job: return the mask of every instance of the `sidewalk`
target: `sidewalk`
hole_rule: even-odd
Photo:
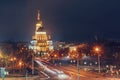
[[[35,76],[33,77],[29,77],[26,79],[26,77],[13,77],[9,78],[7,77],[3,79],[5,80],[33,80],[37,79],[39,76]],[[2,80],[2,78],[0,78],[0,80]]]

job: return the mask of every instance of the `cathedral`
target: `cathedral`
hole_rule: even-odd
[[[37,18],[37,20],[35,28],[35,32],[33,36],[32,37],[31,46],[30,44],[29,48],[34,50],[36,55],[44,56],[45,55],[50,51],[53,50],[53,43],[51,39],[50,35],[48,35],[44,27],[43,28],[43,24],[40,18],[40,11],[38,11]]]

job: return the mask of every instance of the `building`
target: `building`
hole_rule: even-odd
[[[54,49],[56,50],[60,50],[62,47],[63,49],[66,44],[65,42],[56,41],[55,43],[54,41]]]
[[[50,35],[48,35],[44,27],[43,28],[43,24],[41,20],[40,19],[40,11],[38,11],[37,20],[35,32],[34,36],[32,36],[32,39],[31,44],[29,48],[34,50],[36,53],[36,54],[40,54],[38,55],[42,56],[46,54],[50,51],[53,50],[53,43],[51,39]]]

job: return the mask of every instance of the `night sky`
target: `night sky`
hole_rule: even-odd
[[[0,0],[0,41],[6,40],[17,41],[15,40],[22,41],[30,41],[32,37],[33,34],[34,36],[35,25],[37,13],[37,10],[40,10],[41,14],[41,19],[43,22],[43,24],[46,29],[48,33],[52,35],[52,38],[55,42],[56,40],[59,41],[88,41],[94,38],[95,34],[96,35],[102,38],[109,39],[120,39],[120,0]]]

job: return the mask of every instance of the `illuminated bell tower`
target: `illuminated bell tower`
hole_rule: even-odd
[[[40,11],[38,11],[37,18],[36,26],[34,27],[36,27],[35,30],[35,34],[32,38],[31,45],[30,44],[29,48],[35,50],[33,51],[37,52],[35,53],[40,55],[43,56],[48,53],[48,52],[53,50],[53,43],[51,39],[50,35],[48,36],[43,26],[43,24],[41,20],[40,19]]]

